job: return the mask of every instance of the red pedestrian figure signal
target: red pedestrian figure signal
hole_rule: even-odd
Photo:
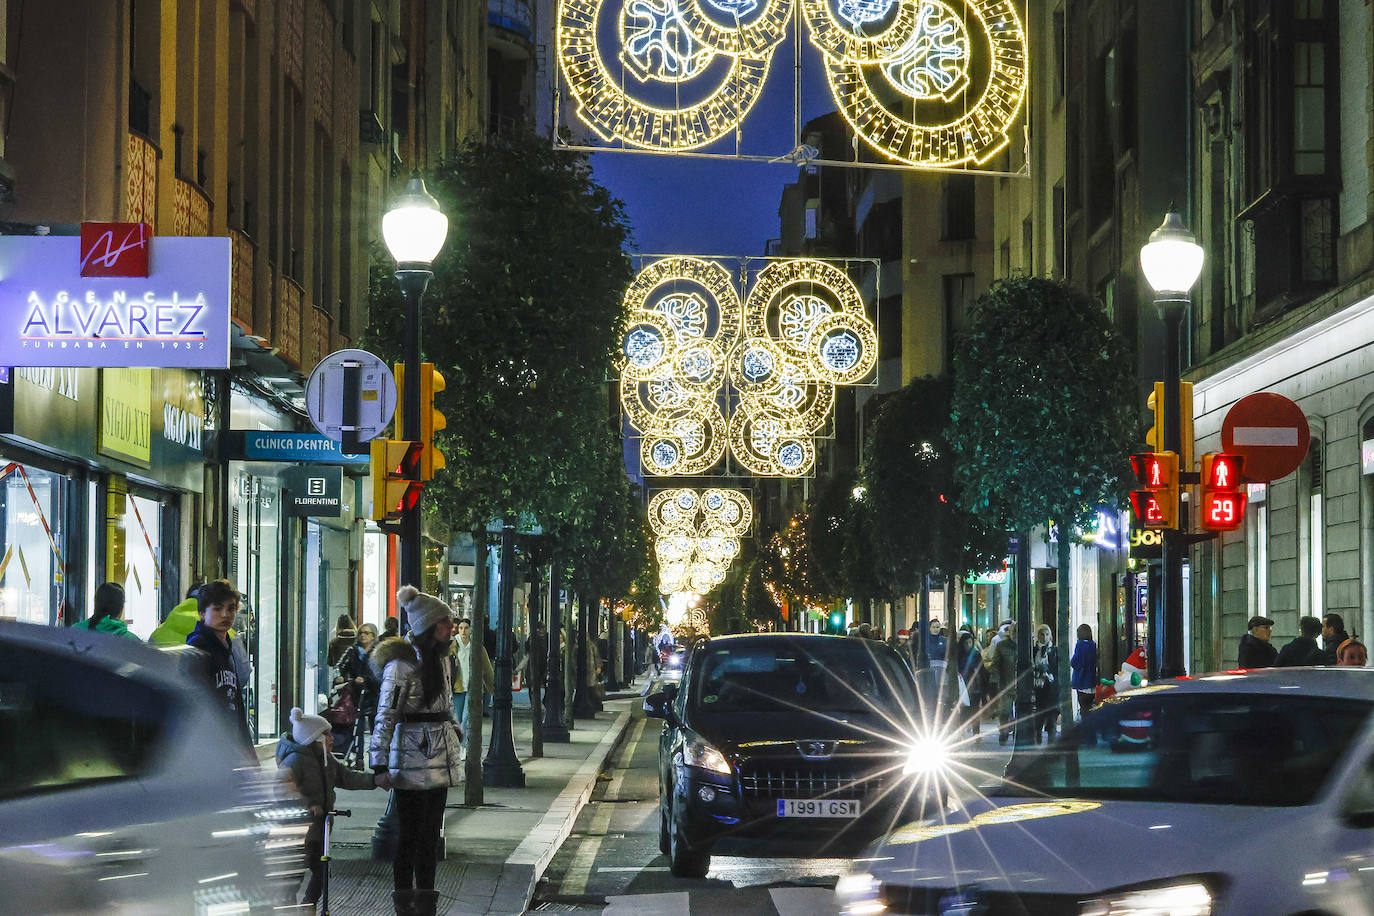
[[[1200,522],[1204,529],[1216,531],[1236,530],[1243,522],[1247,499],[1244,487],[1244,460],[1242,456],[1227,454],[1207,454],[1202,457],[1201,465]]]

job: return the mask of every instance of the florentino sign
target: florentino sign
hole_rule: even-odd
[[[141,224],[85,224],[81,237],[0,237],[0,351],[0,366],[45,366],[228,368],[229,363],[230,323],[230,239],[219,237],[153,237],[131,230]]]

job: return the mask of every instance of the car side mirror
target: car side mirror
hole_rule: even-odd
[[[665,685],[664,689],[649,695],[644,701],[644,711],[649,717],[664,719],[671,722],[674,718],[671,706],[676,696],[676,690],[674,685]]]

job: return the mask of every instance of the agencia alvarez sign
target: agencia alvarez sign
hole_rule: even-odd
[[[141,224],[84,224],[82,237],[0,236],[0,366],[123,367],[222,369],[229,366],[231,258],[230,239],[221,237],[152,237]]]

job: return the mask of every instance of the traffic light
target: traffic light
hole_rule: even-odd
[[[1242,524],[1247,500],[1243,475],[1244,461],[1243,456],[1211,453],[1203,456],[1201,462],[1200,487],[1200,524],[1205,529],[1215,531],[1235,530]]]
[[[845,621],[843,612],[835,611],[829,615],[828,624],[828,631],[833,634],[842,634],[844,631],[844,625]]]
[[[1131,492],[1130,497],[1133,510],[1143,526],[1148,529],[1170,529],[1178,527],[1179,491],[1178,456],[1171,452],[1157,452],[1130,456],[1135,477],[1145,489]]]
[[[1193,466],[1194,436],[1193,417],[1193,382],[1179,382],[1180,412],[1179,418],[1180,430],[1180,466],[1186,470],[1191,470]],[[1162,422],[1165,399],[1165,386],[1163,382],[1155,382],[1152,393],[1147,397],[1147,406],[1154,414],[1153,424],[1146,433],[1145,440],[1153,452],[1157,453],[1165,451],[1166,445],[1163,438]]]
[[[413,441],[382,439],[373,439],[371,443],[370,473],[372,489],[371,519],[380,522],[398,518],[403,511],[414,508],[418,503],[423,484],[416,479],[421,452],[421,443]]]
[[[421,385],[420,429],[418,437],[422,447],[420,458],[420,479],[427,481],[432,479],[436,471],[445,467],[445,459],[434,443],[435,433],[446,428],[446,417],[434,407],[434,397],[436,393],[445,389],[445,380],[432,363],[422,363],[420,375]]]

